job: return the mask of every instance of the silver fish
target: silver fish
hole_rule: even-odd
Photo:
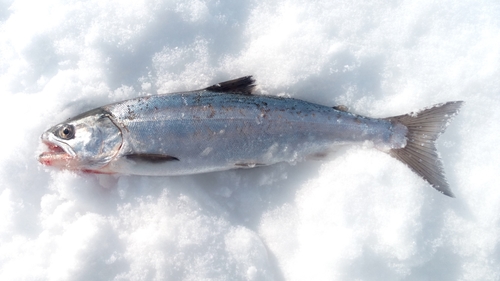
[[[183,175],[274,164],[280,162],[291,162],[324,155],[338,145],[372,142],[376,148],[402,161],[437,190],[449,196],[454,197],[444,176],[442,163],[436,151],[435,142],[462,105],[461,100],[439,104],[416,113],[380,119],[361,116],[346,111],[345,106],[329,107],[295,99],[252,94],[255,85],[251,75],[211,86],[201,90],[141,97],[107,105],[88,111],[54,126],[43,133],[41,139],[49,149],[38,157],[42,164],[66,169],[100,173],[114,173],[159,176]]]

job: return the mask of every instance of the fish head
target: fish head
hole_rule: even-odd
[[[102,109],[98,108],[79,115],[66,121],[53,126],[42,134],[41,139],[48,149],[39,156],[39,162],[45,165],[74,170],[100,171],[116,156],[121,147],[123,140],[121,130],[113,121],[110,113]]]

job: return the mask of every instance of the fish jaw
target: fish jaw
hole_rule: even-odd
[[[50,132],[46,132],[41,137],[42,141],[46,146],[48,150],[41,153],[38,157],[38,161],[42,164],[48,166],[53,166],[68,169],[76,169],[76,159],[75,154],[69,145],[68,145],[56,140]]]
[[[50,166],[57,167],[62,169],[73,170],[73,171],[80,170],[85,173],[98,174],[114,174],[115,172],[111,170],[106,166],[101,168],[97,170],[87,169],[80,169],[75,158],[68,154],[61,148],[49,143],[45,143],[50,150],[42,153],[38,156],[38,161],[42,164],[46,166]]]
[[[38,157],[38,161],[42,164],[48,166],[67,167],[71,166],[71,163],[73,158],[69,155],[64,152],[60,152],[56,150],[52,150],[45,152],[41,153]]]

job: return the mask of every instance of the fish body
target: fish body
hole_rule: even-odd
[[[381,119],[361,116],[339,109],[295,99],[252,94],[254,80],[249,76],[218,84],[196,91],[141,97],[103,106],[81,114],[49,129],[42,136],[42,141],[48,145],[50,151],[41,154],[39,160],[44,164],[70,169],[94,172],[163,176],[192,174],[268,165],[280,162],[293,162],[324,155],[339,145],[371,142],[377,148],[404,162],[437,189],[446,194],[452,196],[443,174],[441,163],[435,150],[434,141],[447,125],[447,120],[456,113],[462,102],[451,102],[422,111],[425,120],[413,114]]]

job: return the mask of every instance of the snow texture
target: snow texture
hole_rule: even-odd
[[[300,0],[252,1],[212,0],[124,0],[118,1],[0,0],[0,119],[2,131],[0,154],[0,280],[500,280],[500,147],[500,30],[500,4],[499,0],[387,1]],[[195,89],[245,75],[255,75],[260,93],[298,98],[327,105],[347,105],[352,112],[374,117],[385,117],[402,114],[445,101],[464,100],[466,104],[437,144],[455,200],[439,193],[394,158],[367,146],[344,147],[324,160],[180,177],[116,176],[74,173],[41,166],[35,159],[43,149],[39,137],[45,129],[76,114],[104,104],[138,96]]]

